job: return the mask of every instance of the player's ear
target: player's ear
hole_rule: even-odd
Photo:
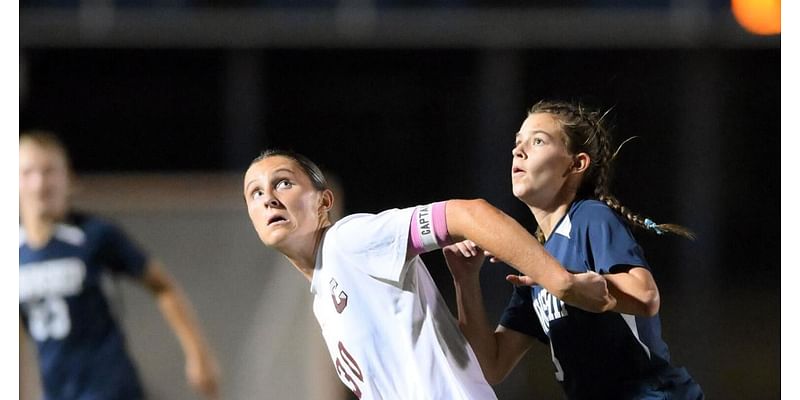
[[[579,174],[585,172],[589,167],[591,163],[591,157],[586,152],[582,152],[577,154],[573,158],[573,164],[571,168],[571,172]]]
[[[320,201],[320,207],[321,211],[328,212],[331,210],[334,204],[334,197],[333,193],[330,189],[326,189],[321,192]]]

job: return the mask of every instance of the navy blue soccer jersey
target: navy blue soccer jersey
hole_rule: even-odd
[[[93,217],[73,214],[64,222],[57,225],[51,239],[41,248],[32,249],[26,241],[24,229],[20,226],[19,267],[19,289],[20,317],[27,331],[36,343],[44,390],[46,399],[119,400],[139,399],[143,397],[140,383],[134,366],[127,352],[123,335],[111,312],[101,288],[101,275],[107,272],[123,273],[133,277],[142,277],[148,258],[118,227]]]
[[[660,317],[640,317],[613,312],[592,313],[567,305],[539,285],[516,287],[509,304],[501,318],[500,325],[534,337],[550,345],[556,377],[570,399],[632,399],[663,398],[658,395],[668,392],[676,399],[702,398],[702,393],[683,368],[672,368],[667,346],[661,337]],[[596,200],[577,200],[557,225],[543,247],[568,270],[574,273],[593,271],[603,274],[609,273],[614,267],[636,266],[648,268],[643,252],[620,217],[605,204]]]

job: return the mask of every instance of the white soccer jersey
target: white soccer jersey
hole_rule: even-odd
[[[313,307],[339,378],[361,399],[413,400],[418,399],[496,399],[495,394],[484,378],[476,358],[419,256],[405,262],[410,222],[414,208],[389,210],[378,214],[355,214],[341,220],[327,230],[318,253],[311,288],[314,295]]]

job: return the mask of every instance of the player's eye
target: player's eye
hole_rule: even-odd
[[[260,189],[256,189],[252,191],[250,195],[251,199],[255,200],[259,198],[264,195],[264,191]]]
[[[279,181],[278,181],[275,186],[276,189],[285,189],[290,188],[292,187],[292,183],[288,180],[287,179],[283,179]]]

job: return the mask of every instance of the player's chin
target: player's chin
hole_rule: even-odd
[[[527,187],[524,185],[516,183],[512,183],[512,192],[513,194],[516,198],[520,199],[524,198],[529,191]]]
[[[288,235],[286,231],[282,230],[276,230],[269,227],[265,227],[259,232],[259,236],[262,242],[267,246],[274,247],[278,246],[286,240]]]

